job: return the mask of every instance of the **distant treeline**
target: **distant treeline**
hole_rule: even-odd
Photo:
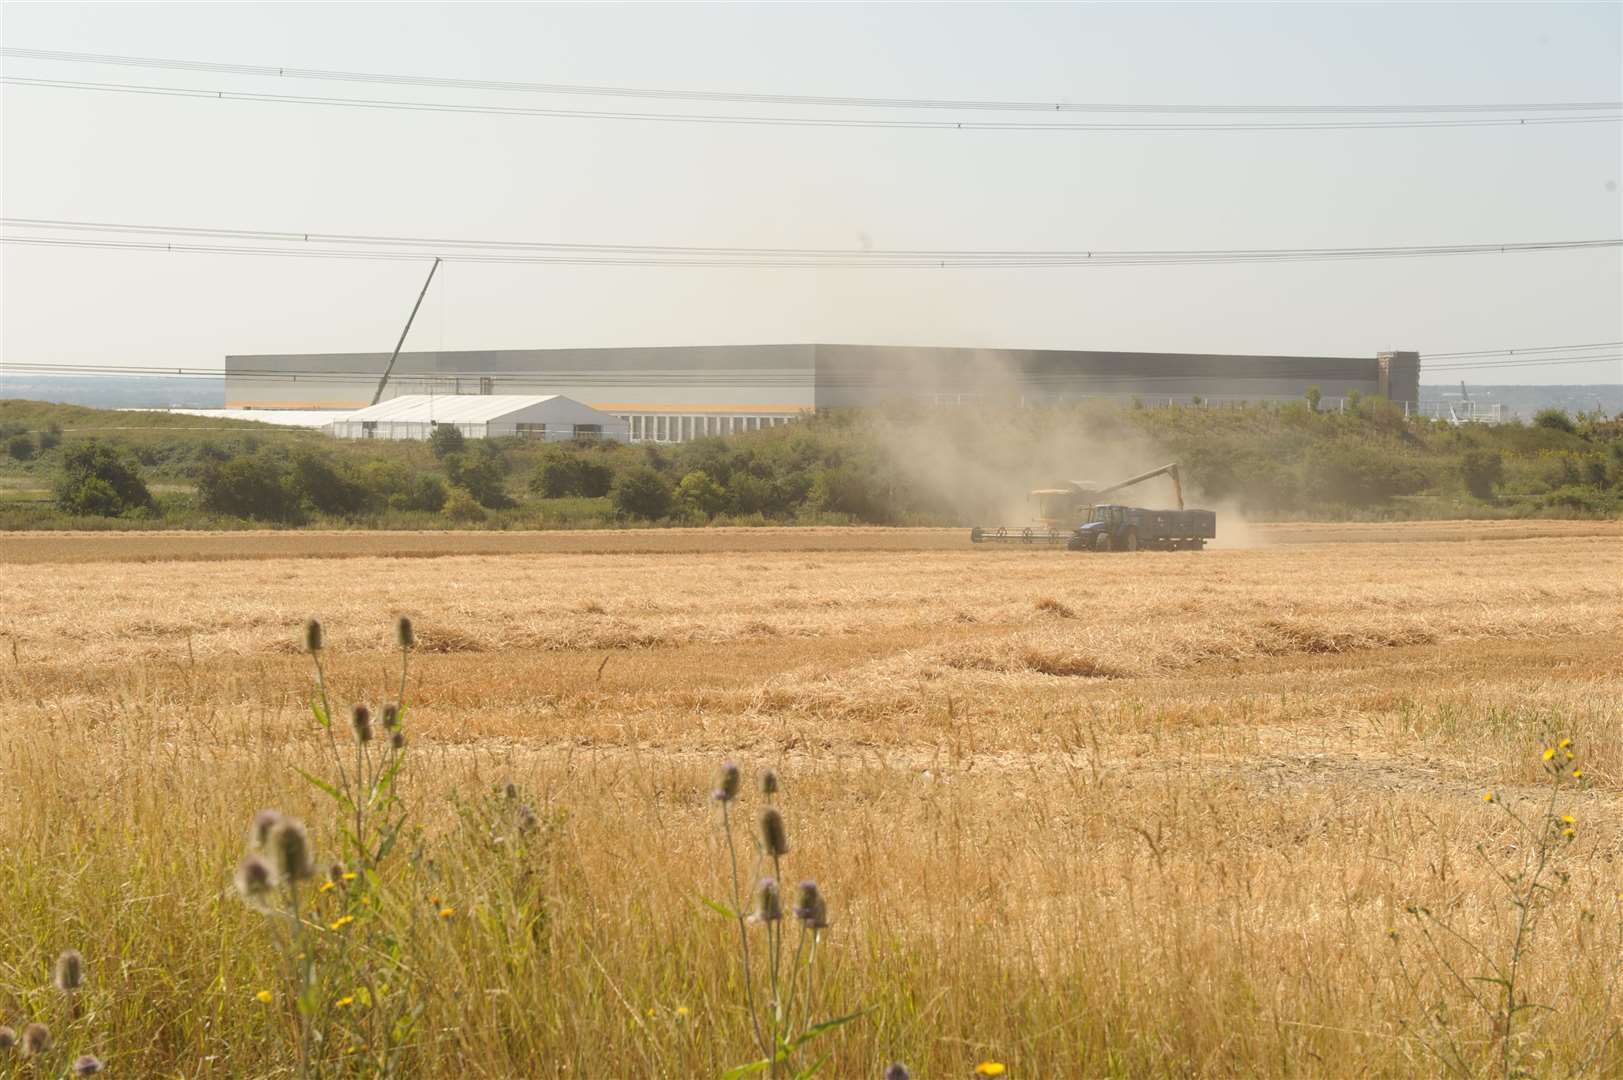
[[[587,442],[547,444],[517,439],[466,440],[446,427],[429,443],[335,441],[313,432],[235,426],[164,414],[111,413],[26,402],[0,402],[0,527],[228,527],[252,524],[287,526],[552,528],[661,523],[851,523],[956,525],[1018,521],[1030,513],[1026,490],[1076,478],[1105,483],[1171,460],[1182,463],[1188,502],[1266,517],[1614,516],[1623,508],[1623,421],[1548,409],[1528,423],[1458,426],[1411,418],[1387,401],[1370,397],[1337,411],[1316,409],[1316,401],[1220,408],[1194,406],[1150,409],[1098,402],[1053,408],[913,407],[814,416],[773,430],[667,446]],[[1116,496],[1122,502],[1165,506],[1171,489],[1161,481]]]

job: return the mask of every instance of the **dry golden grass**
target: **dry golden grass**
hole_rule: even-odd
[[[1571,883],[1554,898],[1525,963],[1532,1000],[1550,1005],[1516,1046],[1535,1075],[1618,1075],[1623,1069],[1618,951],[1623,936],[1623,550],[1614,524],[1452,524],[1313,535],[1253,550],[1107,556],[937,549],[875,550],[910,534],[704,537],[717,550],[592,554],[545,548],[551,536],[490,534],[491,553],[404,559],[377,555],[439,551],[388,538],[257,533],[229,560],[231,537],[181,538],[167,561],[150,537],[91,537],[48,558],[1,544],[0,694],[0,1024],[50,1006],[35,987],[61,947],[83,949],[96,981],[82,1039],[128,1075],[287,1075],[286,1032],[252,996],[265,979],[264,927],[224,893],[248,816],[262,805],[314,811],[291,769],[319,759],[307,716],[308,662],[294,650],[301,620],[318,613],[327,625],[338,697],[375,696],[386,677],[391,616],[412,613],[422,646],[412,677],[413,799],[430,831],[448,827],[448,797],[512,779],[565,817],[551,874],[546,949],[519,959],[491,946],[472,922],[435,957],[434,1026],[415,1063],[423,1075],[710,1076],[750,1056],[724,924],[695,901],[723,891],[709,777],[723,755],[783,772],[796,859],[832,896],[830,1004],[876,1008],[833,1040],[830,1076],[873,1077],[894,1057],[925,1077],[965,1075],[983,1057],[1008,1062],[1011,1076],[1408,1076],[1442,1071],[1423,1034],[1442,1001],[1468,1046],[1489,1049],[1494,1033],[1428,960],[1405,908],[1426,905],[1496,952],[1508,941],[1511,913],[1489,870],[1516,858],[1516,839],[1483,789],[1521,807],[1540,792],[1539,748],[1563,736],[1576,740],[1587,778],[1570,803],[1580,834],[1561,854]]]

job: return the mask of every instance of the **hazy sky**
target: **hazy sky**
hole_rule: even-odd
[[[764,128],[371,111],[4,87],[1,201],[5,216],[253,229],[586,242],[857,248],[1152,249],[1363,246],[1623,237],[1623,130],[1618,125],[1155,135]],[[1456,103],[1615,100],[1623,96],[1623,5],[590,5],[96,5],[7,3],[0,14],[0,36],[8,47],[447,77],[862,96],[1182,103]],[[899,344],[1366,355],[1391,347],[1442,353],[1623,339],[1623,252],[1608,251],[1257,266],[918,271],[773,270],[449,265],[435,281],[409,348],[475,348],[822,341]],[[3,360],[214,365],[227,353],[389,349],[425,270],[416,264],[10,248],[3,250]],[[5,73],[20,76],[327,96],[698,111],[711,108],[5,60]],[[1489,382],[1617,382],[1623,373],[1615,362],[1479,373]]]

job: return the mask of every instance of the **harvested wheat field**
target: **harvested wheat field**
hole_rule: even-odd
[[[1620,1076],[1623,1062],[1623,533],[1615,522],[1259,528],[1250,549],[1122,555],[971,549],[960,534],[886,532],[555,540],[451,535],[321,534],[0,537],[0,1024],[50,1023],[61,1060],[95,1052],[121,1076],[713,1076],[762,1058],[759,1074],[878,1077],[892,1060],[931,1077],[1272,1076]],[[305,820],[317,863],[343,860],[330,886],[232,885],[255,812],[270,806]],[[751,840],[769,767],[787,829],[780,920],[740,921],[721,818],[732,821],[744,893],[768,870]],[[394,619],[413,619],[402,750],[391,749],[382,708],[401,693]],[[363,772],[389,779],[360,811],[339,808],[299,770],[337,788]],[[311,716],[317,683],[302,624],[318,616],[333,737]],[[84,953],[85,985],[69,994],[49,985],[52,961],[69,947]],[[771,989],[779,971],[784,1062],[770,1067]],[[830,926],[800,912],[799,880],[817,880]],[[737,799],[712,798],[725,759],[744,768]],[[373,705],[359,752],[348,707]]]

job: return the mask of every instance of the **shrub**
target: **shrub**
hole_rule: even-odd
[[[339,470],[327,456],[308,450],[301,450],[294,455],[290,479],[294,494],[320,512],[337,515],[352,515],[363,511],[368,500],[368,492],[359,482]]]
[[[113,447],[91,440],[70,450],[64,455],[63,470],[57,489],[57,503],[65,512],[99,516],[119,516],[136,509],[153,507],[153,500],[136,463]]]
[[[582,456],[562,451],[551,451],[543,458],[530,482],[530,489],[545,498],[585,497],[594,498],[607,495],[613,486],[613,470],[606,464],[589,460]]]
[[[466,440],[460,429],[453,425],[441,424],[435,426],[428,441],[434,456],[442,461],[453,453],[460,453],[465,450]]]
[[[123,513],[124,507],[115,490],[109,483],[97,477],[91,476],[82,479],[72,486],[66,486],[59,490],[57,500],[59,507],[67,513],[84,516],[116,517]]]
[[[258,520],[286,523],[296,522],[301,519],[300,500],[290,481],[288,467],[272,455],[255,453],[223,462],[206,462],[198,475],[198,492],[201,505],[209,511]]]
[[[445,507],[448,495],[445,484],[436,476],[423,475],[416,478],[406,491],[396,493],[390,497],[389,504],[392,508],[409,511],[439,512]]]
[[[646,466],[635,466],[622,472],[615,482],[612,493],[615,509],[626,516],[650,520],[661,518],[669,515],[672,499],[671,489],[665,478],[655,470]]]
[[[1311,385],[1306,390],[1304,396],[1311,411],[1317,413],[1319,410],[1322,399],[1322,391],[1318,385]]]
[[[1573,434],[1577,431],[1574,422],[1565,410],[1552,407],[1540,410],[1536,413],[1533,422],[1536,427]]]
[[[1415,462],[1389,448],[1348,442],[1343,442],[1315,448],[1308,458],[1308,477],[1322,501],[1364,504],[1384,502],[1397,495],[1417,493],[1426,486],[1427,478],[1424,470]]]
[[[727,492],[702,470],[695,470],[684,476],[677,486],[675,497],[677,504],[686,511],[711,519],[725,507],[727,502]]]
[[[890,519],[878,478],[849,463],[819,470],[812,483],[809,499],[817,510],[846,514],[860,521],[881,522]]]
[[[1504,465],[1502,456],[1497,450],[1474,449],[1466,452],[1461,461],[1461,473],[1467,490],[1476,498],[1487,500],[1493,498],[1495,488],[1504,481]]]
[[[16,434],[6,440],[6,450],[10,457],[19,461],[29,461],[35,454],[35,442],[26,434]]]
[[[61,443],[62,431],[60,424],[53,421],[43,430],[38,433],[37,440],[39,449],[44,452],[55,448]]]
[[[449,520],[460,523],[469,523],[484,522],[487,518],[487,512],[467,490],[458,489],[450,492],[444,503],[444,514]]]
[[[450,453],[444,460],[447,474],[452,484],[464,489],[482,506],[493,509],[500,509],[514,506],[513,500],[506,494],[502,479],[508,466],[505,458],[487,443],[473,453]]]
[[[736,472],[726,486],[730,509],[734,513],[745,516],[756,514],[781,514],[786,508],[782,490],[771,481],[748,472]]]
[[[1538,503],[1540,508],[1546,510],[1599,516],[1614,513],[1618,510],[1618,499],[1606,492],[1590,487],[1570,485],[1558,488],[1542,496]]]

